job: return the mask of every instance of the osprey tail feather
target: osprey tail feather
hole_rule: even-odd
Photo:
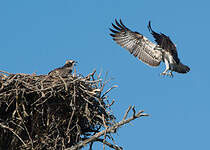
[[[189,67],[185,65],[180,62],[179,64],[174,65],[173,71],[180,73],[186,73],[190,71],[190,68]]]

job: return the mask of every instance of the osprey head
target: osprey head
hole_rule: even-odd
[[[77,62],[73,60],[66,60],[65,65],[66,66],[74,66]]]
[[[73,60],[66,60],[65,64],[74,64],[76,62]]]

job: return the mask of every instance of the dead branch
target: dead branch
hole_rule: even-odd
[[[26,145],[22,139],[21,140],[21,136],[20,138],[19,135],[14,131],[13,130],[13,129],[7,126],[2,124],[1,122],[0,125],[0,126],[5,129],[7,129],[13,133],[24,145],[25,147]]]
[[[124,117],[123,117],[122,121],[119,122],[110,127],[107,128],[102,131],[97,133],[88,139],[85,140],[70,148],[64,149],[67,150],[75,150],[79,149],[83,147],[89,143],[95,141],[97,141],[99,138],[100,137],[106,133],[106,134],[109,133],[115,133],[117,129],[123,125],[128,123],[133,120],[134,120],[143,116],[150,116],[147,114],[142,112],[144,112],[143,110],[139,111],[136,115],[135,112],[135,110],[133,106],[132,109],[133,107],[132,111],[133,109],[133,114],[130,118],[126,119],[127,115],[131,109],[131,106],[130,106],[125,113]]]
[[[94,141],[101,142],[103,144],[104,144],[113,149],[118,150],[123,150],[123,148],[119,146],[112,144],[109,142],[103,139],[97,139]]]

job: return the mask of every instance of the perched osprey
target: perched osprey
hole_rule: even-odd
[[[64,66],[63,67],[57,68],[49,72],[48,75],[54,76],[58,75],[56,76],[60,75],[62,77],[66,77],[72,73],[73,69],[74,66],[76,62],[73,60],[67,60]]]
[[[114,30],[110,28],[110,31],[114,33],[110,34],[115,42],[124,48],[125,48],[132,54],[146,64],[154,67],[159,66],[160,62],[162,61],[166,64],[166,69],[160,74],[162,75],[166,75],[173,76],[172,72],[174,71],[180,73],[186,73],[190,71],[190,68],[187,66],[182,64],[179,59],[175,44],[174,45],[170,38],[162,33],[157,33],[152,30],[150,21],[149,20],[148,28],[150,32],[153,36],[154,37],[157,44],[155,44],[147,39],[146,37],[141,34],[137,32],[132,31],[123,24],[121,20],[118,22],[115,18],[115,21],[116,25],[112,23],[112,27],[113,26],[115,30]]]

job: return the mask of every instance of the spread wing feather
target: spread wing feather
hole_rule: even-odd
[[[115,30],[111,29],[109,30],[113,33],[109,35],[111,35],[112,36],[114,41],[121,46],[126,49],[134,56],[141,60],[143,62],[151,66],[158,66],[160,63],[162,59],[162,52],[159,50],[157,50],[155,49],[157,45],[148,40],[148,39],[139,33],[138,32],[134,32],[132,31],[123,24],[121,19],[119,23],[115,18],[115,24],[112,24],[112,25]]]
[[[160,34],[152,30],[151,26],[151,22],[149,20],[148,28],[151,33],[155,39],[156,43],[163,49],[167,51],[172,54],[173,58],[178,65],[180,61],[180,59],[179,61],[178,55],[175,44],[173,43],[169,37],[162,33],[160,33]]]

